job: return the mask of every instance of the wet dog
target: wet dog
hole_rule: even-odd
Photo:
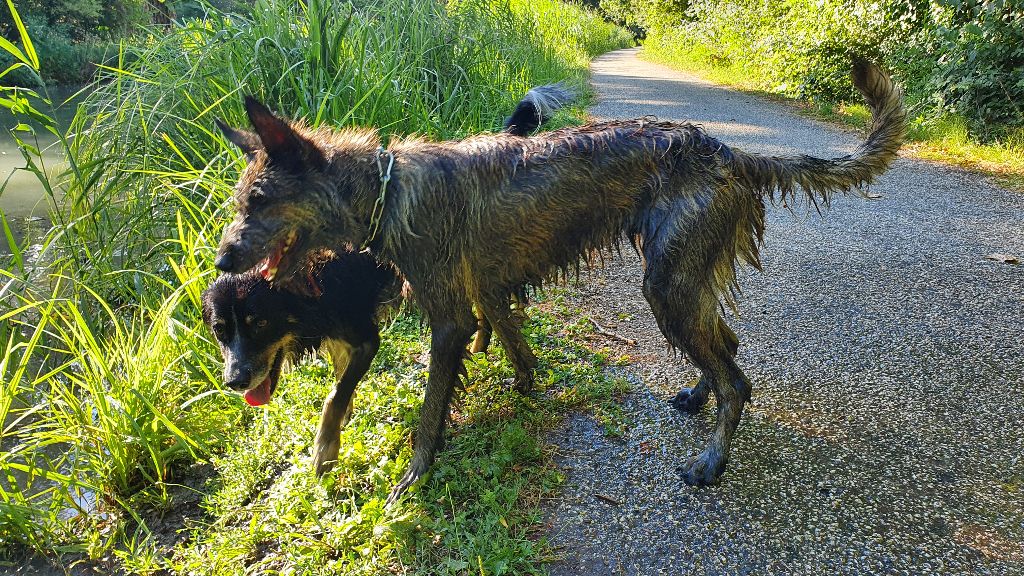
[[[380,341],[378,319],[401,303],[403,281],[392,265],[379,262],[369,253],[344,252],[315,265],[312,276],[318,284],[319,296],[275,288],[257,271],[220,275],[202,295],[203,318],[218,343],[224,362],[223,376],[226,387],[242,393],[251,406],[266,404],[275,391],[285,362],[297,360],[303,353],[325,349],[331,356],[337,383],[325,401],[314,447],[314,465],[318,474],[330,468],[338,455],[340,431],[351,417],[353,392],[378,351]]]
[[[268,278],[274,271],[268,267],[239,274],[222,274],[203,294],[203,318],[218,342],[224,362],[223,379],[228,387],[241,393],[251,406],[266,404],[275,392],[284,362],[296,360],[301,354],[325,349],[331,357],[338,383],[325,401],[314,447],[314,464],[318,475],[328,470],[338,456],[340,431],[350,418],[355,387],[368,369],[379,347],[378,318],[392,310],[401,299],[403,281],[392,265],[379,263],[368,253],[341,250],[335,254],[312,254],[306,273],[290,282],[272,286]],[[528,91],[504,123],[503,133],[525,136],[550,119],[551,115],[578,97],[574,91],[559,83],[534,88]],[[471,352],[485,352],[491,337],[491,327],[481,315],[478,321],[478,331]]]
[[[315,130],[284,120],[250,97],[245,104],[254,132],[226,129],[224,134],[252,158],[235,189],[236,218],[224,231],[215,265],[226,272],[246,270],[265,260],[279,279],[301,274],[302,255],[311,250],[365,244],[382,260],[394,263],[411,285],[431,328],[431,363],[412,462],[390,496],[392,502],[428,469],[441,445],[450,401],[462,373],[465,344],[475,329],[474,304],[483,312],[509,356],[520,389],[529,389],[536,359],[522,335],[518,316],[510,313],[509,297],[525,285],[540,285],[578,269],[581,260],[626,238],[643,258],[643,293],[668,343],[685,352],[702,373],[696,387],[682,389],[673,402],[684,411],[698,411],[713,391],[718,403],[716,426],[709,445],[683,466],[683,481],[694,485],[714,484],[725,469],[731,441],[752,385],[735,361],[739,341],[719,313],[723,302],[730,304],[739,262],[759,266],[758,251],[764,231],[766,202],[801,197],[817,203],[872,181],[892,163],[903,140],[906,120],[901,93],[881,69],[860,60],[853,66],[853,81],[872,109],[873,123],[870,135],[852,155],[832,159],[758,155],[731,148],[694,125],[642,119],[595,123],[526,137],[493,133],[445,143],[416,138],[394,141],[384,150],[374,129]]]

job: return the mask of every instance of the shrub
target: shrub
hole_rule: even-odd
[[[835,102],[857,97],[847,77],[851,53],[882,61],[906,89],[909,102],[934,116],[951,113],[967,117],[973,133],[984,137],[998,136],[1008,127],[1024,125],[1024,110],[1020,104],[1024,96],[1024,9],[1016,3],[991,1],[960,2],[951,0],[785,0],[690,0],[682,17],[669,8],[657,19],[641,11],[635,18],[650,25],[644,51],[657,59],[691,61],[729,68],[767,90],[805,99]]]
[[[1000,135],[1000,126],[1024,126],[1024,6],[1011,2],[945,2],[934,11],[935,19],[933,35],[935,39],[936,68],[928,81],[936,102],[942,109],[962,115],[970,121],[972,132],[986,136]]]

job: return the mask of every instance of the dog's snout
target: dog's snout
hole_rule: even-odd
[[[234,265],[234,259],[230,247],[223,250],[217,257],[215,261],[215,266],[220,270],[224,272],[232,272]]]
[[[252,370],[246,366],[241,368],[236,368],[229,373],[225,371],[225,385],[229,388],[236,391],[242,391],[246,390],[250,387],[252,378]]]

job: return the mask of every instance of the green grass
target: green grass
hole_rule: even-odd
[[[591,408],[612,433],[623,426],[613,398],[625,385],[602,375],[608,358],[565,340],[581,329],[556,298],[535,314],[528,330],[542,360],[538,395],[525,398],[501,386],[510,371],[499,351],[472,359],[470,388],[458,413],[450,442],[427,481],[393,511],[382,511],[382,499],[407,464],[424,374],[420,359],[427,339],[413,315],[389,327],[371,376],[358,392],[356,417],[344,433],[341,465],[323,482],[311,475],[308,452],[329,376],[322,361],[303,362],[287,379],[269,410],[254,410],[219,386],[219,357],[199,318],[199,294],[213,276],[212,252],[230,212],[229,193],[244,162],[213,128],[215,116],[243,125],[242,94],[254,93],[278,110],[316,124],[378,126],[385,135],[416,132],[447,139],[495,128],[528,86],[561,79],[582,86],[590,56],[630,43],[627,34],[581,9],[551,0],[370,1],[353,4],[329,1],[257,0],[248,14],[217,14],[123,45],[119,59],[89,89],[69,133],[54,122],[48,93],[4,88],[0,72],[0,102],[20,118],[24,158],[46,192],[54,226],[36,251],[16,242],[1,218],[11,254],[0,270],[0,566],[34,553],[56,563],[82,562],[103,572],[154,573],[411,573],[536,573],[550,551],[541,535],[537,505],[559,482],[542,437],[569,409]],[[57,178],[41,168],[33,130],[54,132],[68,154],[69,169]],[[38,76],[40,58],[24,28],[19,43],[1,46],[19,65],[19,73]],[[578,109],[558,118],[570,123]]]
[[[313,476],[309,452],[319,406],[331,383],[327,365],[319,361],[305,363],[287,377],[269,410],[246,410],[247,425],[213,461],[217,472],[202,503],[204,515],[189,526],[193,538],[166,551],[150,549],[132,569],[143,573],[156,567],[189,574],[255,574],[278,571],[306,574],[376,574],[392,571],[417,574],[511,574],[540,573],[539,562],[552,553],[541,532],[540,500],[553,494],[561,480],[544,445],[544,436],[569,409],[593,407],[608,411],[627,384],[603,375],[609,358],[586,349],[563,337],[550,336],[556,323],[553,315],[535,311],[527,333],[540,356],[537,393],[525,398],[503,383],[513,372],[498,349],[489,358],[479,354],[469,364],[469,385],[454,416],[449,441],[426,480],[393,509],[383,510],[384,500],[411,457],[410,433],[415,427],[425,374],[416,361],[425,353],[426,339],[415,316],[405,316],[388,330],[383,349],[365,382],[357,389],[355,416],[343,433],[339,465],[321,482]],[[584,330],[582,324],[568,322],[570,331]],[[556,324],[565,331],[564,315]]]
[[[918,111],[912,119],[904,152],[921,159],[951,164],[992,177],[1004,186],[1024,192],[1024,129],[1019,128],[994,141],[982,142],[970,135],[967,121],[963,118],[947,114],[937,116],[925,107],[908,101],[909,109]],[[713,82],[780,102],[788,103],[809,116],[861,129],[869,123],[870,113],[862,103],[833,103],[816,100],[797,100],[783,95],[784,90],[766,83],[755,62],[737,59],[724,60],[713,55],[699,44],[684,42],[681,37],[668,36],[654,36],[645,43],[641,56],[645,59],[679,69],[694,72]]]

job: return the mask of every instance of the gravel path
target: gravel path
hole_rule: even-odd
[[[1024,267],[985,260],[987,253],[1024,254],[1024,195],[997,188],[974,174],[903,158],[870,191],[880,199],[839,198],[823,216],[770,209],[763,256],[765,273],[743,273],[739,318],[728,319],[742,341],[738,361],[754,383],[753,402],[747,409],[734,442],[729,467],[719,487],[694,489],[684,485],[676,468],[708,441],[715,413],[710,407],[692,418],[676,412],[666,402],[697,370],[669,354],[640,291],[639,265],[629,249],[585,280],[575,302],[611,331],[638,341],[633,347],[609,338],[608,345],[630,355],[635,363],[623,372],[635,385],[624,404],[633,424],[622,440],[608,439],[588,416],[573,417],[554,437],[567,481],[563,497],[549,506],[550,537],[563,559],[548,566],[552,575],[651,574],[988,574],[1002,576],[1024,574],[1024,341],[1021,337]],[[840,155],[852,151],[860,136],[802,118],[776,104],[713,86],[694,77],[637,59],[634,49],[609,54],[593,62],[593,81],[600,98],[592,113],[602,118],[653,116],[697,122],[729,145],[752,151]]]

